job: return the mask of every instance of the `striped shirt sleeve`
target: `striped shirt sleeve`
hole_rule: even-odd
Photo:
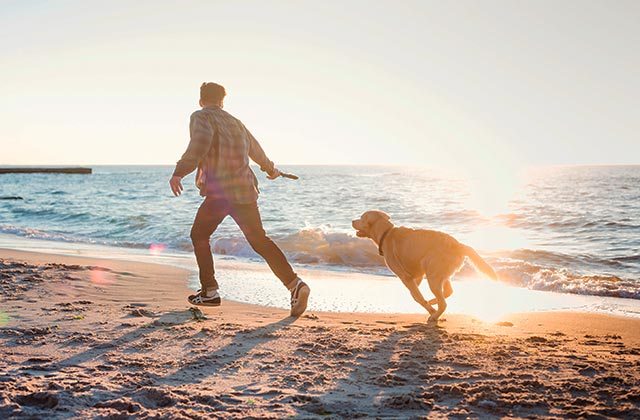
[[[196,169],[201,160],[205,158],[212,144],[214,133],[214,129],[204,113],[196,110],[191,116],[190,123],[190,142],[185,152],[177,163],[176,167],[173,174],[175,176],[184,177]]]
[[[255,138],[248,129],[244,127],[246,133],[249,140],[249,157],[260,166],[260,169],[268,174],[274,171],[275,166],[273,162],[269,160],[261,146]]]

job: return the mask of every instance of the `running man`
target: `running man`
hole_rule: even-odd
[[[183,192],[182,178],[197,169],[196,183],[204,200],[198,210],[191,231],[191,237],[198,266],[201,289],[195,294],[188,297],[190,304],[208,306],[219,306],[221,301],[215,276],[213,258],[210,246],[210,237],[226,216],[231,216],[238,225],[252,248],[264,258],[273,272],[291,293],[291,316],[298,317],[306,310],[310,289],[296,274],[277,245],[267,236],[263,227],[257,203],[258,193],[257,180],[249,164],[249,158],[257,163],[271,181],[280,176],[280,172],[268,158],[259,143],[241,121],[222,109],[226,92],[224,87],[215,83],[203,83],[200,88],[200,109],[190,116],[190,142],[186,151],[178,162],[169,183],[174,196],[178,196]]]

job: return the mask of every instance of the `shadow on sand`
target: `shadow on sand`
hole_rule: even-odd
[[[184,310],[172,311],[159,315],[149,316],[151,321],[108,342],[99,343],[82,352],[73,355],[65,359],[58,361],[56,364],[62,367],[69,366],[76,366],[91,360],[97,359],[121,346],[130,346],[134,343],[152,333],[159,327],[180,325],[195,322],[193,315],[189,309]],[[74,344],[74,340],[80,340],[87,339],[81,336],[77,337],[72,336],[68,345]]]
[[[435,396],[430,395],[426,386],[439,369],[437,353],[443,343],[450,339],[444,328],[420,323],[374,328],[367,340],[370,344],[364,347],[356,340],[350,344],[346,330],[334,331],[311,326],[309,331],[321,331],[293,341],[294,350],[292,364],[285,366],[278,379],[268,385],[269,393],[261,396],[248,389],[245,396],[249,398],[265,398],[265,404],[288,404],[301,417],[332,415],[343,417],[394,417],[408,415],[428,415],[434,406]],[[221,347],[213,351],[197,347],[191,348],[196,356],[180,362],[179,368],[166,375],[149,372],[135,374],[137,378],[115,394],[108,395],[110,399],[120,395],[135,395],[137,399],[141,398],[130,385],[161,387],[175,390],[187,384],[198,384],[216,377],[230,378],[252,360],[246,356],[257,347],[280,337],[296,319],[287,317],[260,327],[248,328],[234,324],[218,324],[215,330],[183,330],[192,339],[199,334],[203,340],[232,338]],[[131,349],[147,344],[161,345],[161,339],[152,335],[160,329],[196,322],[188,309],[165,313],[109,342],[105,342],[55,363],[61,368],[79,366],[86,362],[104,357],[103,364],[97,364],[97,369],[110,369],[109,365]],[[329,363],[342,378],[327,383],[328,389],[320,394],[306,385],[309,379],[300,369],[320,374]],[[223,396],[208,396],[206,385],[200,393],[207,396],[206,403],[228,411],[241,403],[231,390]],[[336,355],[337,348],[325,347],[325,351],[300,352],[316,340],[325,338],[329,333],[333,344],[350,350],[344,355]],[[454,408],[456,400],[443,402],[445,407]],[[101,399],[99,391],[93,398]],[[114,353],[118,354],[115,360],[110,359]],[[199,395],[188,398],[206,398]],[[273,363],[265,360],[261,364]]]
[[[402,329],[394,331],[374,346],[373,350],[359,354],[345,377],[337,382],[330,390],[319,396],[301,398],[296,408],[298,416],[321,415],[336,415],[347,418],[364,417],[390,417],[395,418],[416,415],[423,416],[429,414],[433,407],[432,401],[422,388],[434,366],[438,350],[448,334],[441,326],[422,324],[407,324]]]
[[[276,332],[295,322],[297,318],[288,317],[261,327],[236,332],[230,343],[212,352],[207,352],[201,356],[189,362],[168,376],[155,378],[162,384],[170,385],[193,384],[201,381],[218,373],[232,374],[242,367],[241,359],[243,358],[257,346],[279,337]]]

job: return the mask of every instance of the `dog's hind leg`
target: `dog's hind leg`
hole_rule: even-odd
[[[427,310],[431,316],[437,311],[432,307],[430,303],[426,301],[418,287],[415,279],[405,279],[407,280],[402,280],[405,285],[409,290],[413,299]]]
[[[428,321],[436,321],[442,314],[445,310],[447,306],[443,290],[443,287],[446,280],[438,277],[434,278],[433,277],[429,278],[428,276],[427,280],[430,288],[432,292],[435,296],[438,307],[437,311],[431,314]]]
[[[453,291],[451,283],[450,278],[447,278],[443,283],[443,293],[445,298],[447,298],[451,296],[453,292]]]
[[[449,297],[453,294],[453,290],[451,284],[450,278],[446,280],[445,280],[443,284],[443,294],[445,299]],[[437,299],[433,299],[429,300],[429,304],[433,305],[437,303]]]

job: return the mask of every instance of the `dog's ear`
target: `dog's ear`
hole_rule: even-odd
[[[390,216],[386,213],[380,210],[373,210],[366,213],[365,214],[367,218],[367,222],[370,224],[375,221],[379,219],[388,220],[390,220]]]

